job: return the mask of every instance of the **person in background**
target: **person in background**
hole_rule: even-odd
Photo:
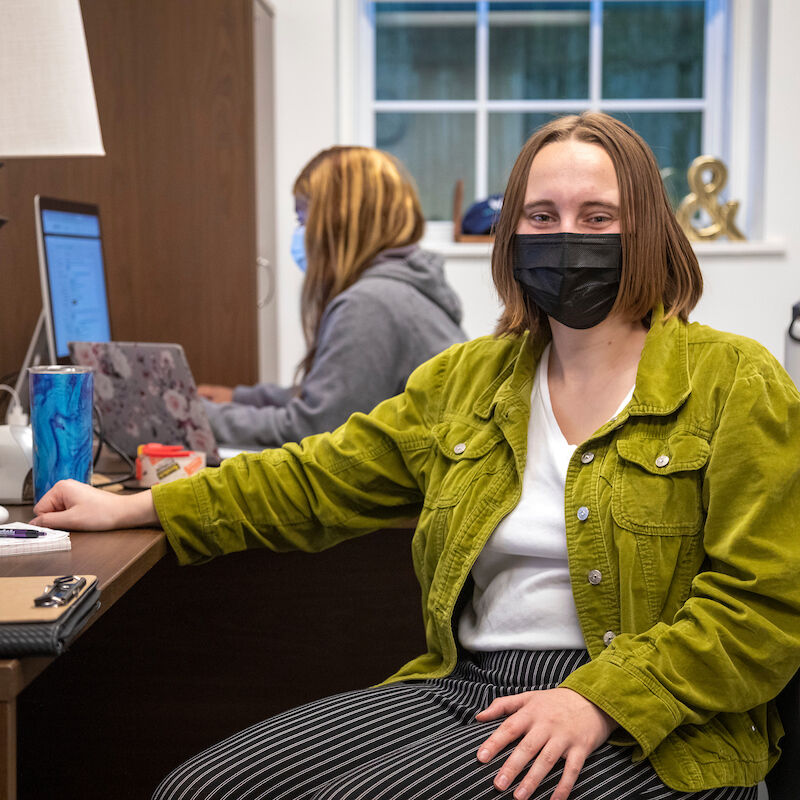
[[[419,583],[427,650],[378,686],[323,699],[256,724],[187,761],[162,781],[155,800],[568,800],[756,800],[758,783],[776,762],[783,729],[773,700],[800,666],[800,543],[796,530],[800,509],[800,394],[778,362],[758,343],[687,320],[703,289],[698,262],[670,207],[653,154],[636,132],[606,114],[588,113],[553,120],[532,135],[512,169],[496,234],[491,271],[504,308],[495,336],[453,346],[413,371],[404,392],[329,433],[256,454],[242,454],[200,474],[124,498],[71,481],[59,483],[35,506],[36,523],[64,529],[95,529],[160,524],[182,564],[248,548],[314,551],[419,516],[411,548]]]
[[[412,369],[449,346],[466,338],[460,324],[462,313],[459,299],[445,280],[442,258],[417,246],[424,231],[424,221],[414,183],[399,162],[389,154],[372,148],[336,146],[318,153],[300,172],[293,189],[299,224],[292,240],[292,256],[305,274],[300,307],[307,350],[299,369],[299,383],[291,388],[268,384],[231,387],[199,385],[199,394],[206,398],[211,427],[220,442],[229,445],[269,447],[335,428],[356,411],[368,412],[380,401],[401,392]]]

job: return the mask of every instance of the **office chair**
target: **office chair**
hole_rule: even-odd
[[[796,800],[800,795],[800,673],[798,671],[778,696],[777,705],[785,730],[785,735],[780,744],[782,750],[782,754],[777,764],[767,775],[765,781],[769,795],[769,800]]]

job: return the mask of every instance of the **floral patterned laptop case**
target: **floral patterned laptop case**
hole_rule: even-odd
[[[94,368],[95,403],[101,414],[104,437],[133,458],[139,445],[154,442],[166,445],[182,445],[192,450],[205,452],[212,462],[219,458],[216,441],[210,427],[203,402],[199,396],[183,348],[176,344],[129,342],[69,342],[69,349],[73,363]]]

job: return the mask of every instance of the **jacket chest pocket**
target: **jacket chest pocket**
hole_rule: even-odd
[[[697,533],[702,529],[704,515],[702,500],[702,469],[708,461],[710,450],[707,440],[691,434],[675,434],[665,439],[621,439],[616,442],[618,462],[615,472],[612,499],[612,514],[615,522],[621,527],[643,534],[684,536]]]
[[[499,444],[503,438],[501,431],[492,425],[482,428],[477,428],[462,422],[444,422],[432,429],[437,450],[425,503],[428,507],[441,508],[455,505],[480,477],[495,473],[500,465]]]

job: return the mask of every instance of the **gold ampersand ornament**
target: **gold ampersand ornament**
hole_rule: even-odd
[[[731,240],[744,241],[746,238],[733,221],[739,206],[739,201],[732,201],[720,204],[718,195],[727,182],[727,169],[722,161],[711,156],[699,156],[692,163],[687,172],[687,180],[691,191],[681,202],[676,212],[677,220],[689,239],[694,241],[713,240],[725,235]],[[712,220],[712,224],[701,228],[693,227],[692,221],[696,213],[703,209]],[[702,176],[706,170],[710,172],[710,179],[706,182]]]

